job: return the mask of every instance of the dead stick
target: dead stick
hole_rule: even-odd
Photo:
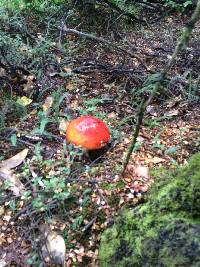
[[[67,28],[65,25],[62,30],[66,33],[78,35],[82,37],[88,38],[89,39],[94,40],[98,42],[103,43],[110,47],[114,48],[138,60],[138,62],[140,62],[143,67],[148,70],[148,67],[142,61],[140,57],[121,47],[101,37],[94,36],[94,35],[79,31],[78,31],[74,29]]]

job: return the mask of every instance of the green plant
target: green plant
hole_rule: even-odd
[[[200,88],[200,74],[199,76],[196,80],[195,84],[193,81],[192,73],[190,72],[189,71],[188,78],[188,86],[186,86],[186,87],[183,91],[184,96],[186,100],[190,102],[193,101],[198,101],[200,98],[199,90]]]
[[[72,229],[75,230],[77,230],[79,228],[83,221],[83,216],[81,215],[79,216],[77,216],[74,221],[72,225]]]
[[[193,1],[191,0],[185,0],[178,2],[179,1],[167,0],[163,0],[163,2],[165,6],[170,8],[173,9],[177,10],[182,11],[186,8],[192,5],[193,5]]]
[[[79,111],[80,115],[82,116],[90,114],[91,115],[99,118],[103,120],[104,119],[106,118],[106,114],[103,112],[98,112],[97,108],[99,107],[97,106],[104,103],[104,101],[103,99],[98,97],[95,97],[90,99],[85,100],[83,104],[84,108],[85,109],[80,108]]]
[[[36,11],[44,12],[45,8],[48,8],[50,5],[51,7],[51,8],[61,4],[64,3],[64,0],[43,0],[8,0],[10,1],[4,0],[0,0],[0,7],[6,7],[7,9],[20,10],[28,9]]]
[[[7,123],[13,120],[20,118],[20,119],[25,118],[27,114],[27,108],[18,103],[13,99],[12,99],[9,97],[3,97],[3,99],[1,99],[5,102],[0,103],[1,107],[0,114],[0,129],[4,127]]]
[[[27,260],[27,264],[28,266],[32,266],[43,267],[43,263],[40,258],[38,254],[34,252],[32,252],[29,256]]]
[[[158,133],[158,135],[157,133],[152,142],[152,148],[155,149],[159,149],[163,150],[165,146],[164,145],[160,143],[160,134],[162,133]]]
[[[111,2],[115,5],[119,7],[124,13],[128,13],[134,16],[137,16],[139,13],[141,9],[136,3],[137,2],[133,2],[124,0],[112,0]]]

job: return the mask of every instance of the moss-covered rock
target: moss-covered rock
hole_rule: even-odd
[[[200,267],[200,152],[191,159],[188,165],[174,172],[162,172],[159,177],[155,177],[156,180],[147,197],[144,204],[139,205],[132,210],[125,210],[117,217],[113,226],[105,231],[102,236],[99,255],[101,267],[156,267],[180,267],[184,266],[189,267]]]

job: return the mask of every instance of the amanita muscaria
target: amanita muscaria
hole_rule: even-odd
[[[90,116],[82,116],[78,118],[71,121],[68,125],[66,131],[66,140],[71,143],[84,149],[89,150],[94,150],[102,148],[107,144],[110,139],[110,134],[108,129],[104,122],[97,118]]]

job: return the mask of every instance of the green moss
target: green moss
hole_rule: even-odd
[[[188,165],[170,173],[162,170],[160,177],[158,177],[158,172],[156,172],[155,182],[150,191],[147,195],[145,203],[136,207],[132,210],[125,210],[116,218],[114,226],[103,233],[100,248],[100,266],[103,267],[137,267],[146,266],[168,267],[191,266],[193,267],[200,266],[200,152],[191,159]]]

